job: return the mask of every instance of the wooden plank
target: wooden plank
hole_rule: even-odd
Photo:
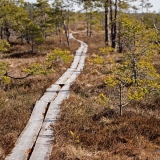
[[[76,71],[78,72],[74,72],[71,77],[67,80],[65,84],[71,85],[73,83],[80,73],[80,71]]]
[[[78,65],[77,70],[78,71],[82,71],[84,67],[84,63],[82,63]]]
[[[61,87],[58,85],[53,85],[49,88],[47,88],[46,92],[44,94],[39,100],[44,101],[49,103],[50,102],[55,99],[55,98],[57,95],[57,94]]]
[[[82,53],[83,49],[84,49],[83,45],[81,45],[76,52],[77,53]]]
[[[59,85],[53,84],[49,87],[51,88],[47,88],[46,91],[47,92],[57,92],[61,87]]]
[[[54,138],[53,134],[53,130],[50,125],[55,123],[56,122],[56,118],[60,110],[60,109],[59,105],[58,105],[53,102],[52,104],[51,102],[49,109],[48,114],[47,114],[41,130],[37,140],[32,154],[30,158],[30,160],[45,160],[49,159],[50,153],[51,155],[52,147],[52,143]]]
[[[73,63],[72,63],[70,68],[71,68],[74,69],[72,68],[76,69],[78,65],[79,61],[81,57],[82,56],[75,56],[74,59]]]
[[[6,160],[27,160],[29,154],[37,138],[39,132],[41,128],[44,117],[44,114],[46,110],[48,103],[43,101],[37,101],[31,116],[27,125],[21,134],[17,141],[15,145],[15,147],[10,155],[6,157]]]
[[[63,86],[58,95],[54,101],[52,101],[50,105],[44,121],[39,135],[37,140],[32,154],[30,158],[30,160],[45,160],[49,159],[50,153],[51,155],[52,147],[52,142],[54,138],[53,133],[54,135],[53,130],[50,126],[56,122],[56,119],[59,113],[60,109],[59,105],[61,104],[63,100],[64,100],[68,97],[69,93],[69,85],[64,85],[66,86]]]
[[[78,65],[81,58],[82,53],[84,48],[82,44],[80,48],[79,46],[79,48],[76,52],[73,63],[72,64],[70,68],[75,68],[76,69]]]
[[[69,77],[71,76],[75,69],[72,68],[72,69],[66,71],[55,83],[56,84],[64,84],[65,82],[68,78]],[[78,58],[77,60],[79,61]]]
[[[83,63],[84,65],[86,57],[85,55],[83,56],[81,56],[81,58],[79,62],[79,64]]]
[[[76,51],[75,57],[76,56],[81,56],[82,52]]]
[[[69,95],[69,91],[70,85],[64,85],[60,91],[59,92],[57,96],[54,101],[56,104],[61,104],[63,100],[65,100]]]
[[[39,99],[42,101],[48,102],[48,103],[55,99],[55,98],[57,95],[56,91],[55,93],[46,93]]]

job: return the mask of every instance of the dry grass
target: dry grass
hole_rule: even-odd
[[[154,66],[157,70],[157,73],[160,74],[160,56],[158,54],[156,57],[155,55],[154,62]]]
[[[103,83],[103,79],[109,71],[110,67],[107,56],[104,57],[106,64],[96,66],[92,64],[87,59],[84,71],[81,74],[71,88],[71,93],[69,98],[62,103],[61,108],[61,112],[56,123],[53,127],[55,134],[55,139],[53,143],[53,150],[50,159],[59,160],[130,160],[160,160],[160,115],[159,111],[160,101],[160,97],[152,97],[152,101],[145,103],[133,103],[123,108],[124,115],[119,117],[118,108],[111,109],[98,103],[97,97],[101,93],[106,93],[112,91]],[[89,48],[88,59],[92,58],[95,55],[92,53],[99,53],[98,48],[103,46],[103,37],[101,36],[95,35],[90,39],[83,34],[84,38],[77,34],[77,38],[85,40],[90,46]],[[103,110],[108,111],[97,118],[94,117],[101,114]],[[114,53],[111,57],[117,58]],[[158,62],[155,64],[159,66]],[[158,71],[159,73],[159,68],[157,67]]]
[[[104,36],[103,34],[99,33],[93,33],[92,37],[91,38],[86,35],[86,31],[81,31],[83,32],[79,32],[76,34],[74,34],[75,38],[76,38],[85,42],[88,44],[89,44],[88,52],[87,53],[88,55],[98,52],[100,47],[105,47]]]
[[[25,79],[20,80],[12,79],[11,83],[3,88],[0,89],[0,140],[0,159],[4,159],[7,154],[9,154],[22,130],[23,130],[28,121],[35,103],[43,94],[48,87],[55,82],[70,65],[70,64],[65,65],[60,63],[53,67],[55,72],[47,76],[32,76]],[[72,40],[70,48],[67,47],[66,43],[61,45],[58,41],[54,38],[46,40],[48,41],[43,45],[39,46],[42,48],[38,50],[38,45],[36,48],[34,55],[30,53],[27,45],[22,45],[17,42],[11,46],[10,51],[7,53],[1,54],[1,58],[0,61],[4,61],[10,63],[10,69],[9,74],[15,77],[20,77],[25,74],[21,72],[21,68],[25,67],[32,63],[38,62],[39,63],[43,63],[45,60],[46,54],[55,48],[58,47],[65,49],[70,49],[73,55],[80,44]]]

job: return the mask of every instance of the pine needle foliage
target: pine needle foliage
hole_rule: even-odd
[[[9,49],[10,44],[5,40],[0,40],[0,51],[7,51],[8,47]]]
[[[47,56],[46,61],[49,67],[51,67],[57,62],[63,61],[61,62],[65,63],[66,63],[66,64],[71,62],[73,58],[73,56],[71,55],[69,50],[63,50],[59,48],[54,49],[51,53],[50,52]]]
[[[140,101],[144,99],[147,95],[153,95],[158,93],[159,95],[160,91],[160,76],[156,71],[153,65],[152,60],[153,56],[157,53],[157,46],[153,43],[151,42],[156,41],[157,41],[158,37],[157,33],[153,30],[146,29],[140,22],[134,19],[129,19],[129,17],[124,17],[122,20],[122,30],[121,34],[123,42],[124,47],[125,45],[125,50],[120,56],[120,61],[119,63],[113,62],[114,66],[112,69],[110,74],[106,77],[104,81],[107,85],[117,89],[117,94],[118,92],[119,98],[120,113],[122,116],[122,107],[132,101]]]
[[[3,84],[5,83],[6,84],[10,83],[10,79],[6,74],[6,73],[9,69],[10,64],[5,62],[0,62],[0,83]]]

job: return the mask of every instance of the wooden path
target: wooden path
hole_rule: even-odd
[[[49,88],[48,88],[44,94],[36,103],[31,116],[27,125],[19,137],[11,154],[7,156],[5,160],[48,160],[52,149],[52,142],[54,138],[54,133],[50,126],[51,124],[55,123],[57,115],[59,114],[60,109],[60,105],[64,99],[65,100],[69,95],[69,90],[70,86],[74,81],[80,73],[84,66],[88,45],[85,43],[79,40],[76,41],[79,41],[81,45],[78,50],[77,50],[72,64],[70,68]],[[71,35],[70,33],[70,38],[77,40]]]

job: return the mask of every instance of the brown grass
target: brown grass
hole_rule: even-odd
[[[160,56],[158,54],[156,57],[155,55],[154,62],[154,66],[156,69],[158,74],[160,74],[160,62],[159,64],[160,60]]]
[[[11,83],[4,88],[0,88],[0,140],[0,159],[4,159],[7,154],[9,154],[15,143],[18,137],[26,125],[31,114],[36,101],[42,96],[46,89],[58,79],[61,75],[70,65],[70,64],[65,65],[60,63],[53,67],[55,72],[47,76],[32,76],[25,79],[19,80],[12,79]],[[0,61],[4,61],[10,63],[10,69],[9,74],[15,77],[20,77],[25,74],[21,72],[21,68],[25,67],[32,63],[38,62],[39,63],[43,63],[45,60],[47,52],[48,53],[55,48],[58,47],[65,49],[70,49],[72,54],[74,54],[79,45],[80,44],[72,40],[70,48],[68,48],[66,43],[62,43],[62,45],[54,38],[46,40],[48,41],[43,45],[37,46],[34,54],[30,53],[27,45],[23,45],[17,42],[12,45],[8,53],[1,54],[1,58]],[[39,50],[38,47],[42,47]]]
[[[104,56],[105,64],[96,66],[92,64],[87,60],[84,71],[81,74],[71,88],[71,93],[69,98],[62,103],[61,108],[61,112],[56,123],[53,127],[55,134],[55,139],[53,143],[53,150],[50,159],[59,160],[130,160],[160,160],[160,115],[159,111],[160,101],[160,96],[152,97],[152,101],[143,103],[133,103],[123,108],[123,116],[119,116],[118,107],[111,109],[98,103],[97,97],[101,93],[106,93],[112,91],[103,83],[103,79],[109,71],[110,67],[107,56]],[[90,44],[88,58],[89,59],[99,52],[98,48],[104,46],[102,36],[95,35],[90,39],[83,34],[84,38],[77,34],[77,38],[85,39],[86,42]],[[101,114],[104,110],[108,110],[105,114]],[[96,119],[95,115],[103,115]],[[74,132],[74,136],[72,135],[70,131]],[[117,59],[114,54],[112,56]],[[155,63],[159,66],[159,63]]]

